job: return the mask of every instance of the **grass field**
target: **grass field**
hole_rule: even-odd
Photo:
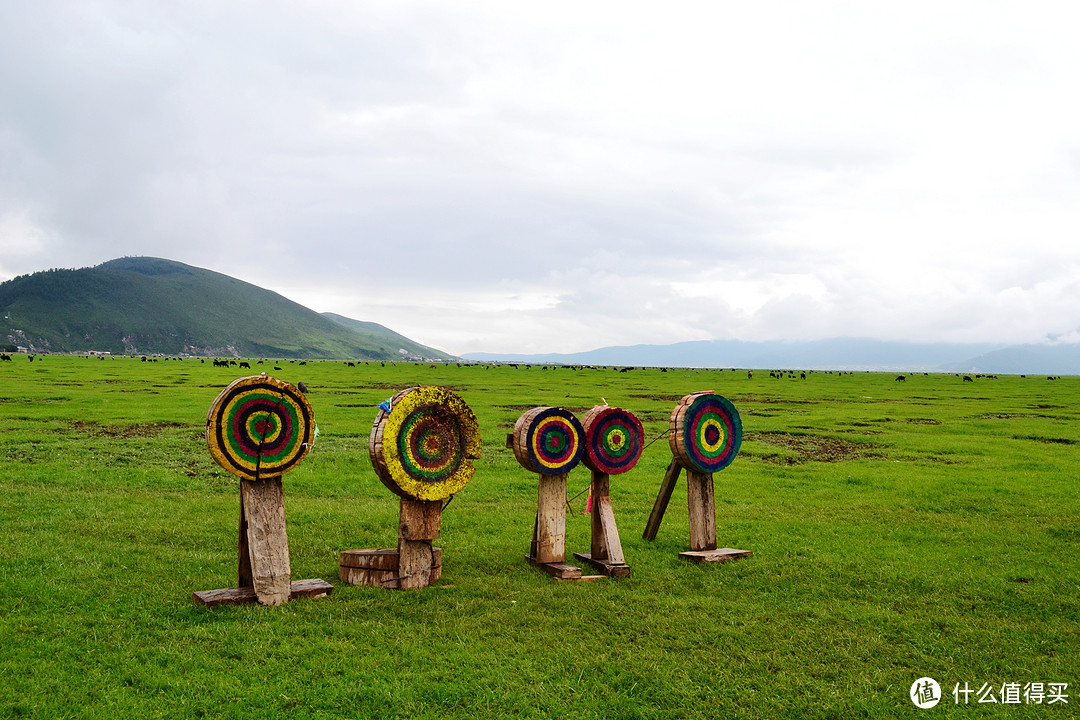
[[[207,408],[237,372],[194,361],[19,356],[0,365],[0,717],[425,718],[639,718],[1074,717],[1080,701],[1080,379],[1006,376],[969,383],[954,375],[809,373],[806,380],[730,371],[571,369],[318,363],[254,366],[287,381],[307,383],[320,434],[308,458],[284,479],[293,578],[322,578],[336,585],[332,597],[277,606],[199,608],[190,593],[235,585],[238,481],[213,463],[202,436]],[[732,465],[715,476],[719,544],[753,551],[754,557],[721,565],[692,565],[676,556],[688,547],[685,482],[679,485],[655,542],[640,538],[671,454],[665,438],[648,447],[634,471],[612,478],[612,499],[631,578],[559,584],[525,563],[536,506],[537,477],[521,468],[503,442],[519,414],[535,405],[561,405],[579,412],[605,399],[638,415],[650,440],[662,434],[678,397],[708,388],[730,398],[743,416],[743,449]],[[338,578],[339,550],[396,545],[398,502],[375,477],[365,447],[378,402],[415,383],[450,386],[470,404],[481,425],[485,447],[473,479],[442,515],[443,578],[427,589],[405,592],[344,585]],[[911,684],[923,675],[937,679],[945,696],[936,708],[921,711],[907,698]],[[590,530],[582,494],[568,519],[568,552],[588,551]],[[1014,684],[1044,683],[1044,702],[1001,703]],[[588,471],[581,467],[570,475],[570,495],[588,487]],[[1067,701],[1051,703],[1050,684],[1067,683]],[[996,704],[977,702],[984,686],[993,688]],[[956,683],[977,692],[954,701]]]

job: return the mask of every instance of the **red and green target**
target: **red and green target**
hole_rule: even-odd
[[[624,409],[605,406],[597,406],[585,413],[582,418],[585,440],[585,454],[582,462],[593,471],[611,475],[626,472],[633,468],[639,460],[643,447],[643,429],[640,420],[632,413]]]
[[[389,400],[388,409],[380,409],[374,424],[369,444],[369,452],[376,471],[384,485],[400,496],[429,501],[445,499],[463,488],[475,474],[472,459],[480,457],[481,443],[478,424],[470,408],[460,397],[448,389],[432,386],[407,388]]]
[[[206,439],[210,453],[223,468],[244,479],[257,480],[279,476],[297,465],[307,453],[313,443],[315,427],[312,409],[304,395],[291,385],[267,375],[238,378],[225,388],[212,403],[207,416]]]
[[[513,445],[516,458],[525,468],[546,475],[563,475],[568,473],[581,461],[584,449],[584,431],[580,422],[573,413],[566,409],[553,407],[537,407],[524,413],[515,424]]]
[[[685,396],[672,412],[669,438],[672,451],[685,468],[703,473],[712,473],[723,469],[731,463],[740,449],[742,436],[742,424],[738,411],[729,400],[713,392],[702,392]]]

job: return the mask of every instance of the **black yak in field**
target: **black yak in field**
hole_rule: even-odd
[[[895,381],[904,382],[906,382],[906,376],[904,375],[898,375],[895,379]]]

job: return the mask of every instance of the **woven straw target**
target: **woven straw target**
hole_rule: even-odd
[[[740,449],[742,436],[742,424],[738,411],[729,400],[710,391],[690,394],[682,398],[671,413],[669,442],[673,453],[683,467],[689,470],[708,474],[721,470],[731,463]]]
[[[297,465],[307,453],[313,441],[315,425],[312,409],[304,394],[289,384],[268,376],[251,376],[237,379],[227,386],[212,403],[207,415],[206,440],[211,454],[222,467],[243,479],[258,480],[279,476]]]
[[[479,426],[472,411],[460,397],[448,389],[432,386],[406,388],[392,397],[388,410],[381,407],[374,423],[369,441],[369,454],[377,474],[386,487],[401,497],[427,501],[442,500],[459,491],[470,481],[474,473],[472,460],[481,457],[481,443]]]

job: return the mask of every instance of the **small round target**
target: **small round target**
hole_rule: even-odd
[[[515,425],[513,447],[518,461],[527,469],[546,475],[563,475],[569,473],[581,460],[584,448],[584,432],[580,422],[573,413],[566,409],[553,407],[536,407],[520,416]]]
[[[244,479],[256,480],[279,476],[299,463],[311,447],[315,426],[312,409],[304,394],[289,384],[268,376],[251,376],[237,379],[225,388],[212,403],[207,415],[206,440],[211,454],[223,468]]]
[[[669,441],[673,452],[685,468],[703,473],[711,473],[721,470],[731,463],[740,449],[742,436],[742,424],[738,411],[729,400],[711,391],[686,395],[671,413]]]
[[[609,475],[626,472],[633,468],[640,457],[643,447],[643,429],[640,420],[632,413],[624,409],[605,406],[597,406],[585,413],[581,419],[585,435],[585,453],[583,463],[592,470]]]

